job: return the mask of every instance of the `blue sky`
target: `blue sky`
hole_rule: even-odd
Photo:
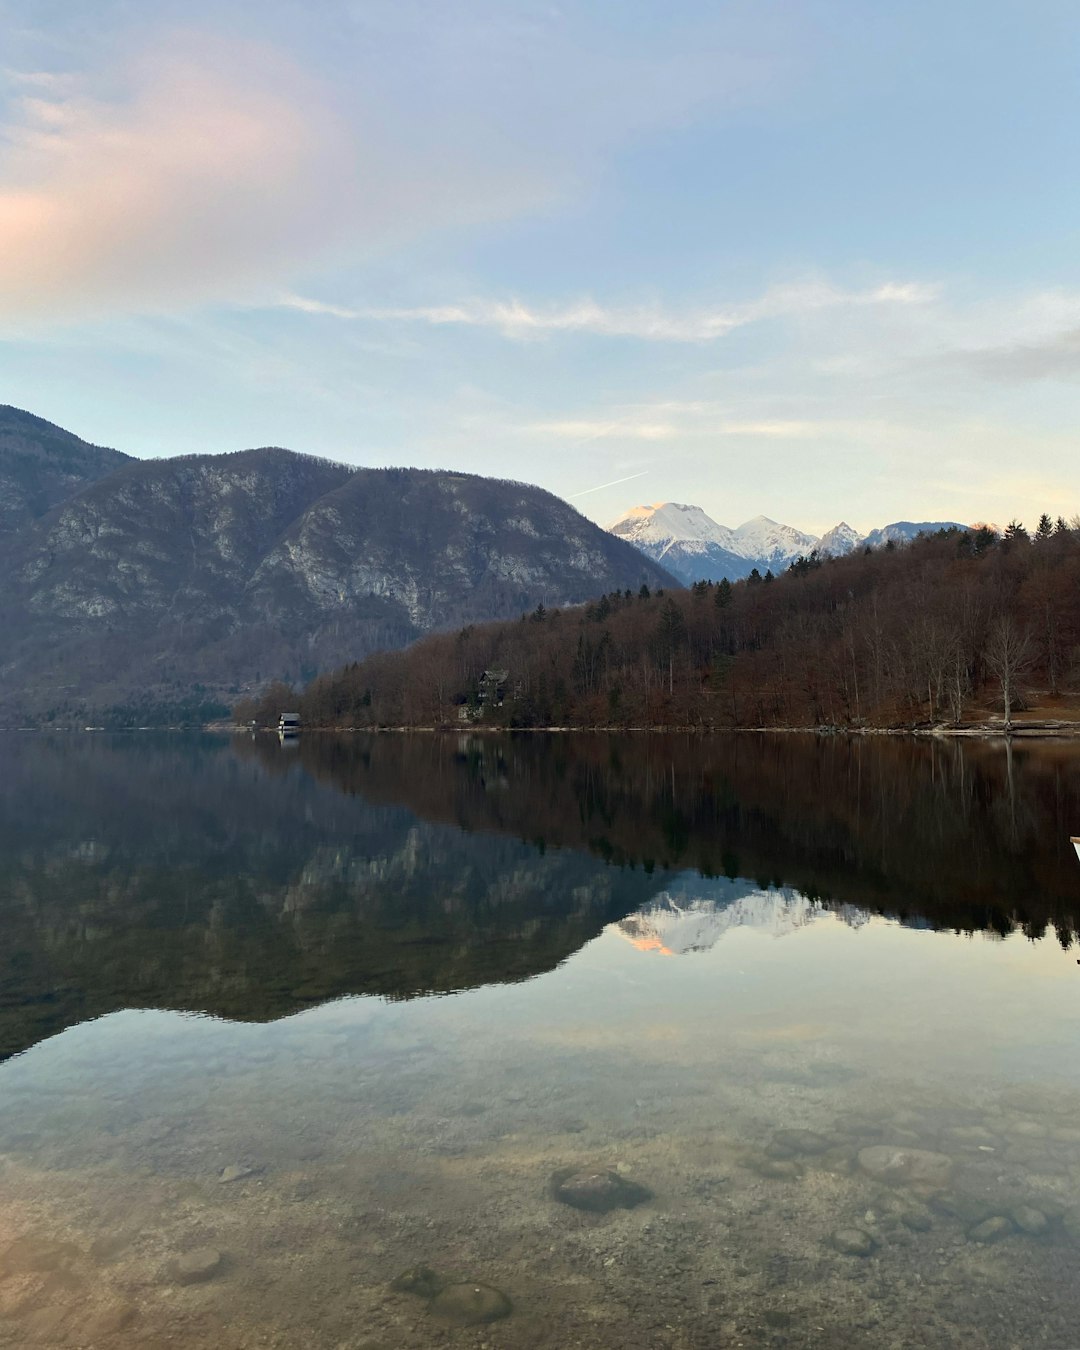
[[[895,519],[1025,519],[1080,510],[1075,468],[1080,357],[1080,205],[1074,153],[1080,124],[1080,9],[1054,1],[887,5],[846,0],[551,5],[505,0],[144,1],[0,0],[0,396],[99,442],[148,456],[276,443],[357,463],[444,466],[540,482],[604,524],[638,501],[692,501],[728,525],[759,513],[821,531],[842,517],[864,529]]]

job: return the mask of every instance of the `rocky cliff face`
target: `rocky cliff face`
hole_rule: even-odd
[[[296,681],[384,648],[400,646],[433,629],[515,615],[530,608],[580,602],[610,589],[673,584],[669,575],[626,543],[611,537],[557,498],[537,488],[464,475],[404,469],[356,469],[273,448],[223,455],[144,461],[122,458],[97,481],[77,483],[65,501],[0,537],[0,563],[6,579],[0,610],[5,638],[0,659],[0,712],[59,720],[116,706],[141,708],[144,721],[159,721],[164,709],[200,698],[225,701],[272,678]]]
[[[112,472],[128,461],[128,456],[114,450],[92,445],[34,415],[6,405],[0,405],[0,537],[18,530],[89,484]]]

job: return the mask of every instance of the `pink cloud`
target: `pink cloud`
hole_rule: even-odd
[[[197,49],[187,42],[173,55],[140,63],[124,98],[106,102],[75,93],[39,91],[21,101],[19,123],[6,129],[7,151],[0,156],[0,315],[82,316],[118,305],[152,309],[201,298],[242,298],[281,265],[335,240],[354,211],[356,158],[347,133],[299,73],[262,49]]]

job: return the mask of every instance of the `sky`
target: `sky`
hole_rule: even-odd
[[[0,0],[0,397],[93,440],[143,457],[281,445],[358,464],[444,467],[540,483],[604,525],[638,502],[692,502],[728,526],[760,513],[820,533],[842,518],[863,531],[893,520],[1021,520],[1080,511],[1080,174],[1080,8],[1069,0],[904,0],[598,0],[566,5],[499,0]]]

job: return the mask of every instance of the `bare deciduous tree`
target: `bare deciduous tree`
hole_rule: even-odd
[[[1012,731],[1012,709],[1016,696],[1016,686],[1018,678],[1034,661],[1037,649],[1028,631],[1020,627],[1010,614],[998,615],[992,624],[988,635],[985,652],[987,664],[999,682],[1002,695],[1005,726],[1006,732]]]

